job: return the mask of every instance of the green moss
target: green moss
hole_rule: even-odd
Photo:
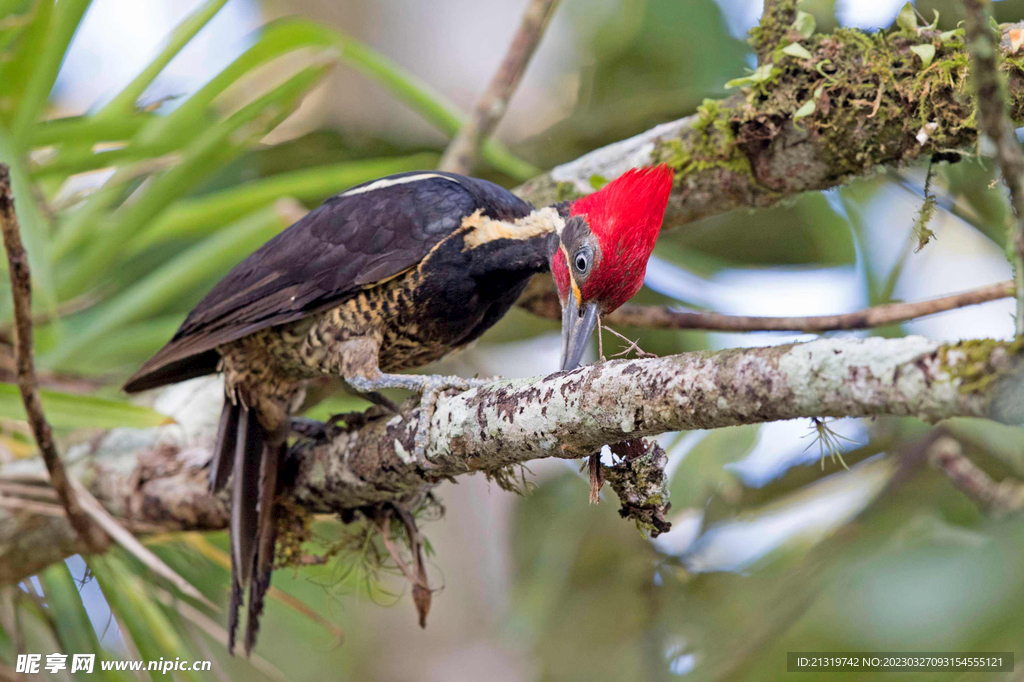
[[[764,14],[758,25],[752,28],[748,34],[748,42],[757,54],[763,54],[772,50],[783,42],[790,31],[792,22],[796,12],[797,0],[779,0],[775,4],[772,12]]]
[[[676,170],[676,182],[698,196],[723,191],[741,205],[769,204],[806,186],[800,179],[806,175],[814,186],[830,186],[870,172],[881,164],[896,165],[953,149],[970,148],[977,139],[976,109],[969,77],[970,61],[958,31],[941,32],[925,26],[916,30],[869,33],[844,27],[829,34],[801,35],[800,44],[812,54],[810,59],[773,50],[755,74],[735,80],[741,94],[722,100],[706,100],[697,110],[691,126],[674,138],[656,140],[651,156],[652,163],[666,163]],[[1015,117],[1024,118],[1024,60],[1023,56],[1004,60],[1001,67],[1014,82],[1010,104]],[[935,49],[927,67],[914,49],[925,45]],[[784,148],[765,149],[780,139],[788,141]],[[764,40],[765,26],[755,31],[754,40]]]
[[[573,183],[568,181],[560,181],[555,184],[555,192],[556,202],[566,201],[580,197],[580,194]]]
[[[959,389],[962,394],[975,394],[983,392],[1006,375],[1009,369],[1004,362],[993,363],[992,355],[995,350],[1002,349],[1007,357],[1024,356],[1024,338],[1018,338],[1012,341],[1001,341],[990,339],[967,340],[941,348],[939,357],[941,369],[949,373],[954,380],[959,382]]]
[[[295,501],[287,496],[283,496],[278,499],[275,509],[277,525],[277,543],[274,555],[275,568],[301,565],[304,554],[303,545],[312,538],[312,527],[313,515]]]
[[[732,128],[735,112],[721,101],[706,99],[697,110],[697,117],[685,141],[678,138],[668,139],[655,146],[652,156],[653,163],[666,163],[677,171],[675,177],[677,182],[681,182],[688,174],[715,169],[723,169],[752,178],[753,174],[749,159],[737,143],[736,136]]]
[[[969,61],[960,38],[925,29],[912,36],[900,31],[868,34],[854,29],[839,29],[831,34],[816,37],[811,60],[784,57],[775,64],[783,73],[764,93],[750,88],[745,119],[733,122],[740,138],[754,140],[767,127],[780,127],[811,100],[815,102],[814,110],[800,121],[825,149],[838,175],[862,173],[883,161],[908,160],[928,152],[966,144],[974,137],[974,110],[967,81]],[[911,48],[930,44],[936,53],[926,69]],[[914,138],[920,129],[931,122],[937,124],[923,147]]]

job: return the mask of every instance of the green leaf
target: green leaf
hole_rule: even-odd
[[[773,64],[769,63],[760,66],[747,76],[728,81],[725,85],[726,89],[751,85],[757,85],[770,82],[782,72]]]
[[[173,419],[148,408],[121,401],[116,401],[90,396],[66,393],[42,388],[40,394],[43,409],[48,421],[56,428],[146,428],[173,423]],[[10,419],[25,420],[26,416],[19,389],[15,384],[0,383],[0,417]]]
[[[812,54],[804,47],[798,43],[793,42],[786,46],[781,50],[787,55],[807,60],[812,59]]]
[[[28,70],[22,72],[20,77],[28,81],[18,103],[17,111],[9,132],[15,140],[24,140],[29,129],[37,121],[44,109],[69,45],[91,0],[61,0],[56,6],[53,17],[46,29],[45,42],[38,46],[42,51],[21,65]]]
[[[134,113],[138,101],[146,89],[164,69],[167,65],[221,9],[228,0],[208,0],[175,28],[168,38],[167,44],[142,72],[104,107],[96,116],[102,118]]]
[[[106,338],[102,344],[95,344],[83,349],[77,354],[79,371],[94,375],[111,374],[126,374],[138,369],[139,365],[151,356],[171,338],[180,325],[184,316],[181,312],[152,318],[136,323],[131,323],[118,327],[117,334]]]
[[[39,576],[49,606],[62,615],[54,621],[64,651],[80,653],[100,653],[99,642],[81,600],[77,585],[67,566],[62,560],[51,565]]]
[[[816,109],[816,104],[814,98],[806,102],[794,113],[793,118],[794,122],[813,114]]]
[[[89,238],[106,224],[105,217],[124,193],[124,187],[117,184],[109,186],[109,182],[94,192],[88,199],[61,222],[52,240],[51,257],[56,260],[66,256],[71,250],[85,245]]]
[[[80,352],[95,344],[120,326],[160,312],[179,297],[182,291],[195,286],[224,271],[250,253],[255,245],[262,244],[281,231],[287,224],[273,207],[266,207],[217,232],[164,264],[130,288],[102,305],[89,325],[68,337],[49,355],[44,357],[44,363],[52,367],[68,367],[70,362],[78,358]]]
[[[159,118],[140,134],[139,141],[152,144],[169,137],[177,139],[190,137],[201,123],[214,99],[243,76],[259,66],[296,50],[318,47],[327,50],[353,68],[379,83],[438,129],[450,136],[458,132],[465,118],[453,104],[427,84],[382,55],[356,40],[313,22],[297,19],[284,19],[265,26],[258,41],[168,116]],[[524,180],[537,174],[538,170],[510,153],[506,147],[492,139],[482,145],[481,154],[487,163],[517,179]]]
[[[935,55],[935,48],[932,44],[913,45],[909,49],[921,59],[923,67],[926,68],[932,63]]]
[[[810,38],[814,33],[816,29],[816,20],[812,14],[802,11],[798,11],[795,20],[791,27],[805,39]]]
[[[82,600],[78,585],[64,561],[51,564],[39,577],[48,607],[60,617],[53,618],[56,633],[60,641],[62,653],[71,653],[95,654],[98,659],[111,660],[101,647]],[[101,679],[111,682],[134,679],[129,676],[112,671],[102,671],[100,665],[95,665],[93,673],[76,672],[76,679],[87,682],[99,674]]]
[[[596,174],[589,177],[589,183],[594,190],[599,190],[609,183],[608,179],[601,175]]]
[[[113,613],[123,622],[142,659],[153,661],[178,657],[185,660],[197,658],[186,645],[183,634],[158,604],[145,581],[112,553],[89,557],[89,564]],[[181,672],[182,676],[194,682],[203,682],[202,676],[189,672]],[[150,677],[157,682],[167,677],[159,671],[150,672]]]
[[[897,25],[902,31],[916,35],[918,31],[918,26],[916,12],[911,2],[907,2],[903,7],[899,13],[896,20]]]
[[[131,116],[121,116],[114,118],[98,119],[94,116],[74,116],[58,118],[38,122],[30,132],[31,148],[68,144],[81,144],[91,146],[101,142],[122,142],[130,139],[156,115],[149,113],[138,113]]]
[[[758,440],[759,425],[745,425],[711,430],[686,453],[683,460],[673,474],[670,486],[670,498],[674,508],[704,507],[709,495],[716,490],[728,497],[738,491],[740,484],[738,477],[723,466],[744,458],[752,451]]]
[[[28,25],[22,32],[12,51],[0,64],[0,121],[10,124],[23,101],[25,93],[33,79],[32,75],[47,43],[47,39],[52,29],[53,14],[56,3],[42,0],[36,0],[34,4],[33,15]]]
[[[4,58],[3,52],[14,42],[31,23],[33,17],[31,8],[23,13],[17,14],[22,8],[22,0],[0,0],[0,49],[0,59]]]
[[[180,163],[151,181],[145,190],[130,204],[114,214],[111,222],[60,283],[58,291],[71,296],[97,284],[96,273],[102,273],[118,260],[126,243],[166,207],[213,172],[238,156],[293,112],[307,92],[322,79],[328,70],[328,66],[312,66],[304,69],[204,133],[187,148]]]
[[[942,32],[939,36],[940,41],[945,44],[956,39],[963,40],[965,33],[965,29],[961,28],[957,28],[949,31]]]
[[[172,205],[131,242],[129,251],[135,253],[162,241],[173,239],[204,237],[214,230],[283,197],[292,197],[304,202],[317,202],[357,184],[383,176],[404,171],[432,168],[436,165],[438,156],[432,152],[395,158],[361,160],[285,173],[241,184],[229,189],[179,201]]]

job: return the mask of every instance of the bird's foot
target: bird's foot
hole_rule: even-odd
[[[434,466],[426,457],[426,450],[429,444],[431,421],[435,411],[437,402],[441,394],[448,390],[455,390],[464,391],[484,385],[487,381],[476,379],[464,379],[459,377],[434,375],[425,377],[429,380],[424,383],[420,398],[418,421],[414,443],[414,460],[430,469]]]
[[[479,379],[467,379],[455,376],[431,375],[405,375],[383,374],[379,378],[371,379],[360,377],[355,377],[346,380],[352,388],[363,393],[389,388],[399,388],[411,391],[420,395],[418,422],[415,436],[413,456],[415,461],[424,468],[434,468],[425,455],[429,444],[431,421],[440,395],[447,390],[455,390],[464,391],[484,385],[489,382]]]
[[[302,437],[316,441],[328,441],[336,433],[349,431],[357,429],[376,419],[399,412],[397,408],[392,409],[383,405],[377,404],[364,411],[345,412],[332,415],[324,422],[304,417],[290,417],[290,432]]]
[[[303,417],[291,417],[289,425],[291,432],[301,437],[319,441],[328,439],[331,423]]]

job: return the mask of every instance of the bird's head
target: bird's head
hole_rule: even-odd
[[[648,261],[657,239],[672,185],[673,172],[666,164],[654,167],[631,169],[598,191],[572,203],[557,246],[551,258],[551,270],[559,291],[563,313],[562,334],[562,370],[576,368],[601,315],[613,311],[634,296],[642,286]]]

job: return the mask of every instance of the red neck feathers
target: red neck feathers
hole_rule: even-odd
[[[619,307],[637,293],[642,286],[648,260],[656,242],[672,186],[673,171],[666,165],[662,164],[656,167],[631,169],[598,191],[574,202],[570,209],[571,215],[584,215],[600,247],[600,260],[580,291],[583,299],[600,301],[602,312],[609,312]]]

